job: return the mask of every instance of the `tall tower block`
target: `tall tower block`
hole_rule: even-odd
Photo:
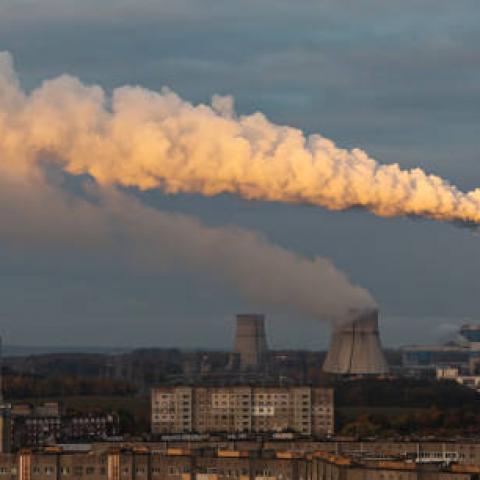
[[[383,353],[380,340],[378,326],[378,310],[373,309],[368,311],[358,312],[352,312],[353,318],[335,328],[332,334],[330,346],[326,359],[323,366],[323,370],[329,373],[345,375],[376,375],[388,373],[388,366]]]
[[[259,367],[263,364],[268,349],[267,346],[265,331],[265,319],[264,315],[256,314],[240,314],[236,316],[236,330],[234,346],[234,351],[240,355],[240,367],[246,369],[255,369]]]

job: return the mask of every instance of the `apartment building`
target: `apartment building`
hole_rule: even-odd
[[[117,414],[112,413],[110,414],[88,414],[69,416],[36,416],[14,417],[13,428],[11,433],[13,434],[13,446],[17,448],[30,447],[34,447],[51,444],[57,442],[96,441],[116,437],[119,433],[119,418]]]
[[[258,387],[237,386],[233,387],[166,387],[154,388],[151,393],[151,416],[152,434],[192,432],[206,433],[211,432],[250,432],[259,433],[292,431],[308,436],[321,436],[332,435],[334,430],[334,413],[333,390],[328,388],[310,387]]]
[[[0,475],[6,480],[50,480],[54,479],[77,480],[84,478],[91,480],[478,480],[479,469],[457,465],[429,464],[420,464],[384,460],[356,462],[347,457],[321,452],[313,452],[254,450],[249,451],[204,449],[198,450],[172,448],[161,450],[133,446],[129,448],[108,448],[83,452],[65,451],[60,447],[30,452],[25,450],[16,455],[0,454]]]

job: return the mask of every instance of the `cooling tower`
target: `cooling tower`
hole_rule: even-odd
[[[388,365],[383,354],[380,341],[378,327],[378,310],[369,310],[371,311],[353,313],[354,318],[346,323],[335,328],[332,334],[330,347],[325,361],[323,366],[323,370],[329,373],[349,375],[363,374],[366,375],[373,375],[384,374],[388,372]]]
[[[240,355],[240,366],[244,369],[253,369],[257,368],[263,364],[267,350],[264,321],[265,319],[264,315],[254,314],[241,314],[236,316],[236,329],[234,351]]]

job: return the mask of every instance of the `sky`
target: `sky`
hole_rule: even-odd
[[[134,1],[0,0],[0,50],[11,53],[22,87],[30,92],[45,80],[68,72],[87,84],[100,84],[107,92],[126,84],[159,90],[166,85],[190,103],[209,103],[213,95],[232,95],[239,115],[262,111],[272,122],[294,126],[309,134],[319,132],[344,148],[360,148],[382,163],[399,163],[402,168],[419,167],[447,179],[464,191],[480,185],[479,152],[480,125],[479,12],[475,1],[452,2],[433,0],[397,2],[369,1],[298,1],[269,0],[234,2],[211,0]],[[38,227],[50,241],[35,241],[40,231],[31,227],[39,215],[32,200],[14,213],[22,227],[14,237],[0,237],[0,329],[7,344],[33,345],[177,346],[187,348],[231,348],[235,312],[265,311],[270,344],[276,348],[324,348],[328,343],[329,325],[306,314],[257,303],[214,275],[191,272],[175,264],[169,269],[128,265],[122,253],[134,247],[126,243],[122,248],[77,242],[76,228],[83,233],[95,228],[88,219],[64,223],[62,242],[54,238],[58,231],[41,216]],[[258,232],[270,242],[308,258],[327,257],[351,279],[369,291],[380,307],[382,340],[386,346],[441,341],[457,324],[480,319],[477,276],[480,269],[480,238],[470,230],[450,223],[408,218],[380,218],[358,209],[334,213],[318,207],[245,200],[226,194],[207,198],[194,194],[167,195],[157,190],[142,192],[132,188],[127,192],[146,208],[193,216],[212,228],[236,226]],[[78,178],[61,178],[69,192],[78,188]],[[0,205],[0,219],[8,210],[6,195]]]

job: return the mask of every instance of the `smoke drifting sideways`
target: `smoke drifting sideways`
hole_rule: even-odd
[[[41,87],[50,99],[46,105],[35,93],[28,99],[19,89],[7,56],[3,55],[0,78],[0,244],[18,249],[47,249],[51,252],[81,250],[116,258],[125,268],[143,271],[182,271],[201,281],[207,279],[234,289],[252,306],[262,306],[270,311],[287,310],[334,322],[343,320],[351,308],[372,308],[376,303],[366,290],[355,285],[328,260],[320,257],[310,259],[272,244],[260,234],[233,226],[210,227],[187,215],[161,211],[143,204],[139,193],[127,191],[96,176],[77,178],[75,190],[65,184],[77,170],[64,160],[77,157],[77,148],[85,149],[84,155],[92,159],[98,154],[105,161],[106,151],[96,150],[94,136],[102,144],[102,123],[109,114],[96,109],[100,104],[78,101],[85,92],[94,97],[101,96],[98,89],[86,89],[74,80],[67,77]],[[109,160],[113,168],[119,152],[115,150]],[[86,129],[91,133],[83,140],[76,135]],[[96,123],[95,135],[91,129],[93,117]]]
[[[397,164],[381,165],[359,149],[347,150],[336,147],[332,141],[317,134],[306,136],[299,129],[273,124],[262,113],[240,116],[235,115],[232,98],[213,96],[212,105],[192,105],[168,90],[154,92],[138,87],[122,87],[115,90],[109,98],[100,86],[87,86],[69,75],[47,81],[28,95],[21,90],[14,71],[10,55],[4,52],[0,57],[0,114],[2,121],[3,148],[8,150],[17,161],[34,162],[39,151],[51,151],[68,172],[75,174],[89,174],[101,184],[114,184],[145,189],[158,188],[169,193],[197,193],[210,196],[222,193],[230,193],[249,199],[318,205],[333,210],[361,207],[381,216],[417,216],[472,225],[480,222],[480,188],[464,193],[440,177],[428,174],[420,169],[402,170]]]
[[[309,259],[268,242],[265,238],[254,232],[232,226],[224,227],[208,227],[192,216],[161,211],[144,205],[137,197],[113,187],[106,187],[85,180],[81,194],[68,191],[61,182],[50,179],[40,165],[34,165],[27,171],[0,165],[0,244],[23,249],[83,250],[101,255],[103,251],[109,258],[116,258],[125,268],[154,273],[158,271],[181,271],[202,282],[208,281],[232,288],[246,300],[248,305],[265,307],[272,311],[286,311],[297,312],[323,320],[342,321],[349,307],[367,308],[376,303],[367,291],[354,285],[325,258]],[[4,155],[0,147],[0,159]]]

